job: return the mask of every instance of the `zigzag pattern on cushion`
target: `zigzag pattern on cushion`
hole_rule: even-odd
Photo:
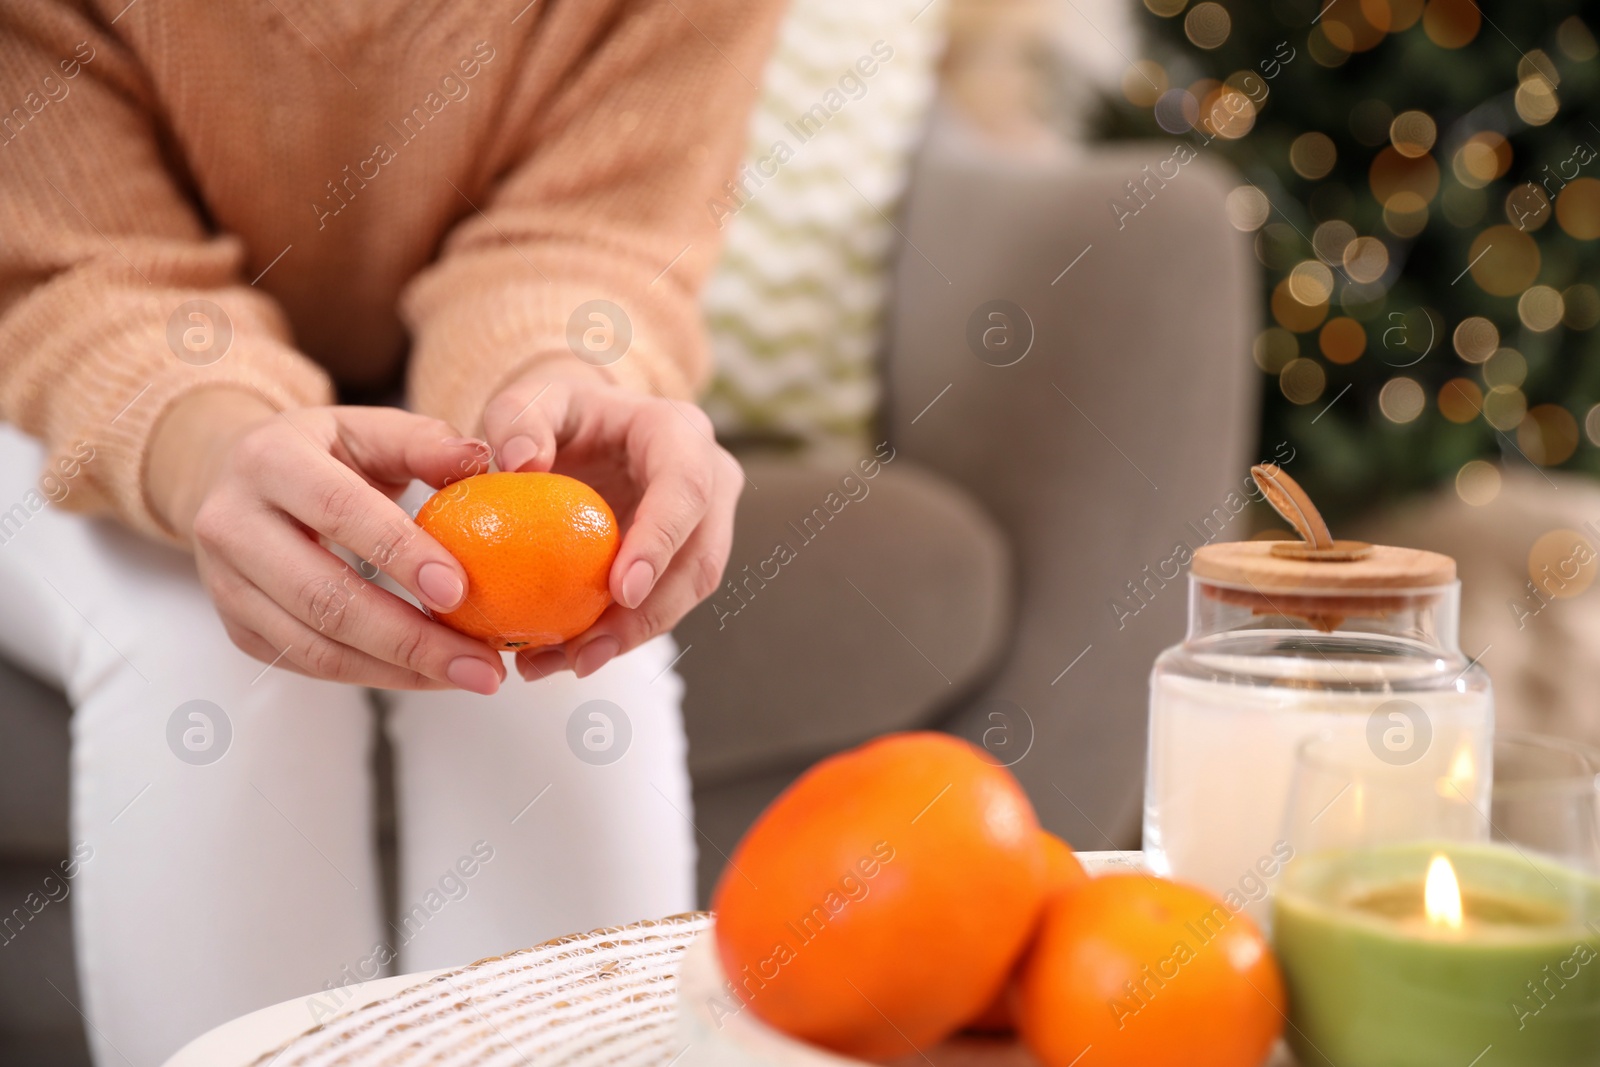
[[[934,69],[943,42],[942,3],[923,0],[795,0],[780,32],[751,124],[742,191],[706,207],[724,222],[725,251],[703,297],[715,363],[714,381],[704,402],[721,434],[776,434],[820,446],[860,448],[880,402],[878,359],[890,261],[898,239],[893,224],[935,85]],[[874,73],[863,76],[856,64],[865,59]],[[827,120],[816,129],[819,104]]]

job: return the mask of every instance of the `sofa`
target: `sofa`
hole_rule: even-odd
[[[1013,156],[961,138],[931,136],[918,156],[903,212],[882,361],[886,400],[874,446],[859,457],[741,449],[748,475],[725,587],[679,626],[703,899],[747,824],[796,774],[822,756],[888,731],[937,728],[968,737],[1015,770],[1048,826],[1084,850],[1138,845],[1147,671],[1159,650],[1181,638],[1187,590],[1162,567],[1177,543],[1232,519],[1221,505],[1254,458],[1257,374],[1247,354],[1258,316],[1249,242],[1227,223],[1222,202],[1234,179],[1204,152],[1172,179],[1147,181],[1172,146],[1145,144]],[[67,852],[68,709],[60,695],[8,664],[0,670],[0,904],[18,903]],[[69,899],[36,917],[27,936],[0,950],[0,1062],[85,1064],[72,967]],[[1127,183],[1140,181],[1147,202],[1135,217],[1108,206],[1131,195]],[[785,563],[772,559],[780,541],[793,549]]]

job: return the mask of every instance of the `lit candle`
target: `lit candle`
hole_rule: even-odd
[[[1450,843],[1409,845],[1309,856],[1292,867],[1274,905],[1274,939],[1290,992],[1292,1046],[1306,1067],[1594,1067],[1600,1056],[1600,881],[1561,865],[1500,846]]]

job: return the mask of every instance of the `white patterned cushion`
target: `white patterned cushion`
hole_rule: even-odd
[[[855,448],[864,442],[879,401],[878,357],[891,256],[897,236],[893,224],[936,81],[935,69],[942,43],[940,0],[794,0],[767,68],[751,128],[741,193],[707,206],[723,221],[725,251],[706,288],[703,301],[712,340],[716,372],[705,405],[724,436],[789,436],[814,445]]]

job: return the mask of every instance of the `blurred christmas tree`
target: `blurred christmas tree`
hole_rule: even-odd
[[[1254,344],[1254,359],[1271,381],[1264,391],[1263,440],[1296,443],[1294,473],[1329,511],[1346,514],[1411,490],[1451,481],[1465,500],[1482,503],[1498,492],[1501,468],[1518,464],[1600,471],[1600,233],[1600,66],[1594,34],[1570,4],[1544,0],[1482,6],[1471,0],[1203,0],[1146,0],[1147,55],[1124,75],[1125,102],[1111,132],[1172,134],[1231,161],[1246,179],[1227,201],[1230,222],[1253,235],[1263,272],[1268,320]]]

